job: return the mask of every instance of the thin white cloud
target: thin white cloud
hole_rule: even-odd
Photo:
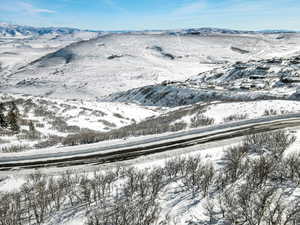
[[[176,15],[187,15],[196,13],[204,9],[205,9],[206,6],[205,1],[201,0],[202,1],[197,0],[199,1],[190,2],[174,10],[171,14]]]
[[[56,13],[56,11],[48,9],[36,7],[29,3],[24,1],[12,1],[5,5],[0,5],[0,11],[5,11],[12,12],[23,13],[31,15],[35,15],[44,13],[51,14]]]
[[[30,14],[47,13],[55,13],[55,11],[47,9],[41,8],[37,8],[32,5],[32,4],[25,2],[19,1],[21,2],[17,2],[17,4],[20,8],[21,10],[26,12]]]

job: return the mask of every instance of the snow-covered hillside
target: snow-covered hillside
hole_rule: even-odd
[[[239,61],[232,65],[210,71],[206,73],[201,73],[187,81],[194,85],[199,85],[202,87],[217,86],[225,89],[238,90],[242,89],[267,90],[284,86],[293,86],[297,87],[300,80],[300,54],[295,56],[287,57],[280,57],[260,60],[256,61],[252,60],[244,63]]]
[[[239,224],[250,225],[300,225],[300,188],[299,159],[300,133],[298,116],[286,113],[300,113],[300,33],[276,31],[253,32],[211,28],[160,31],[120,32],[99,33],[66,28],[37,28],[0,24],[0,157],[2,161],[0,169],[0,224],[49,225],[205,225],[209,224],[220,225]],[[35,161],[35,165],[23,164],[27,160],[37,159],[41,155],[45,156],[42,163]],[[62,164],[54,164],[56,155],[64,156]],[[263,133],[257,133],[283,127],[287,129]],[[88,161],[88,154],[93,154],[93,161]],[[139,157],[132,156],[129,151],[135,151]],[[245,119],[255,119],[255,123],[250,123]]]
[[[91,225],[118,224],[136,224],[151,225],[155,224],[174,225],[237,224],[241,221],[254,221],[253,224],[295,225],[299,223],[299,176],[297,172],[299,167],[299,150],[291,152],[299,142],[294,135],[295,131],[278,131],[249,136],[231,143],[221,143],[217,146],[203,149],[198,146],[187,147],[182,153],[169,155],[168,159],[158,158],[153,163],[141,163],[134,167],[118,166],[102,170],[82,171],[48,174],[37,174],[26,176],[3,176],[0,182],[2,216],[0,220],[5,221],[9,218],[16,223],[21,219],[26,225],[34,222],[46,225]],[[13,206],[17,206],[17,210],[11,210]],[[22,199],[25,204],[18,204]],[[274,224],[274,218],[279,220]]]
[[[20,132],[16,133],[12,132],[7,129],[0,128],[0,151],[20,151],[35,147],[36,148],[48,146],[59,145],[64,137],[71,134],[79,134],[83,132],[95,133],[98,132],[105,132],[138,122],[152,116],[158,116],[163,110],[158,108],[150,107],[144,107],[133,104],[93,102],[74,100],[65,101],[60,99],[51,99],[28,96],[3,94],[0,94],[0,102],[4,104],[5,112],[9,111],[12,103],[15,103],[19,112],[19,120]],[[30,125],[31,121],[34,127],[34,134],[30,134]]]
[[[295,56],[290,56],[256,60],[252,60],[245,62],[238,61],[238,62],[205,72],[198,74],[183,82],[164,82],[158,85],[147,86],[130,90],[125,92],[115,93],[103,99],[110,101],[134,102],[146,105],[174,106],[192,104],[198,102],[217,101],[215,100],[226,101],[232,101],[270,99],[290,99],[299,100],[300,66],[300,58],[298,54]]]
[[[0,66],[1,82],[4,82],[6,77],[15,72],[16,68],[20,68],[25,66],[31,62],[38,59],[43,56],[56,51],[72,43],[84,40],[88,40],[96,37],[99,35],[98,33],[81,31],[73,33],[61,35],[53,34],[46,34],[41,36],[17,37],[0,37]]]
[[[1,91],[25,93],[36,95],[46,95],[54,97],[77,98],[83,97],[88,98],[93,98],[146,85],[159,83],[165,80],[184,80],[201,72],[210,70],[237,61],[246,61],[275,55],[290,54],[298,50],[297,44],[300,39],[300,35],[296,33],[284,34],[263,34],[259,33],[247,34],[226,34],[218,33],[196,34],[150,33],[145,32],[137,33],[108,34],[88,41],[77,42],[33,61],[22,67],[16,67],[8,73],[2,72],[1,79],[6,81],[1,84]]]

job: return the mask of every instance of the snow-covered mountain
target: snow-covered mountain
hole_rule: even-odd
[[[206,71],[239,61],[247,61],[251,59],[261,59],[278,55],[290,54],[299,50],[300,34],[236,34],[208,33],[207,35],[156,33],[142,33],[129,33],[107,34],[85,41],[80,41],[54,51],[26,63],[20,64],[0,74],[2,83],[0,89],[4,91],[56,97],[77,98],[94,98],[147,85],[158,84],[166,80],[179,80],[183,81],[201,72]]]
[[[228,101],[259,100],[260,99],[299,99],[300,81],[300,55],[286,57],[277,57],[268,59],[252,60],[245,62],[238,62],[205,72],[199,74],[183,82],[164,82],[158,85],[152,85],[134,89],[125,92],[115,93],[104,99],[110,101],[134,102],[146,105],[174,106],[192,104],[198,102],[217,101],[215,100]]]
[[[258,33],[260,32],[252,31],[246,31],[240,30],[226,29],[218,28],[205,27],[201,28],[197,28],[183,29],[171,31],[168,32],[175,34],[194,34],[192,35],[207,34],[217,33],[224,34],[253,34]]]
[[[3,22],[0,22],[0,36],[4,37],[37,36],[50,34],[55,35],[67,35],[85,31],[88,32],[92,32],[99,33],[103,31],[87,30],[82,30],[77,28],[63,27],[37,27],[21,25],[12,24]],[[181,34],[191,34],[195,35],[200,34],[204,35],[207,34],[218,34],[216,33],[223,34],[248,34],[269,33],[267,34],[274,33],[272,34],[281,33],[295,33],[295,31],[289,30],[267,30],[255,31],[239,30],[219,28],[205,27],[200,28],[179,29],[173,30],[152,30],[134,31],[128,30],[112,31],[108,31],[105,33],[154,33],[158,33]]]
[[[0,23],[0,73],[10,74],[15,69],[23,66],[48,54],[56,51],[75,42],[92,39],[97,37],[102,34],[98,32],[85,31],[69,28],[37,28],[25,26],[11,25],[3,23]]]
[[[292,33],[296,33],[299,31],[289,30],[283,30],[285,29],[279,30],[281,29],[277,30],[268,29],[256,31],[246,30],[241,30],[227,29],[207,27],[202,27],[204,28],[196,28],[184,29],[173,31],[168,31],[172,33],[183,34],[192,34],[196,35],[216,33],[227,34],[280,34],[287,33],[285,34]]]
[[[27,26],[15,25],[7,23],[0,22],[0,37],[28,37],[32,36],[49,35],[68,35],[78,33],[83,31],[81,30],[76,28],[60,27],[37,27]]]

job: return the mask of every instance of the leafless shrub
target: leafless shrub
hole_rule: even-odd
[[[248,146],[250,151],[256,153],[262,154],[267,152],[268,153],[272,154],[275,158],[279,159],[282,155],[285,150],[296,140],[295,136],[294,136],[283,130],[282,130],[277,131],[264,133],[261,133],[250,135],[245,138],[243,142],[245,142],[243,144]]]
[[[35,130],[34,132],[26,130],[22,130],[20,134],[17,135],[18,140],[19,139],[28,140],[37,140],[41,139],[42,135],[39,131]]]
[[[206,215],[209,219],[209,224],[212,224],[216,222],[217,221],[216,214],[217,216],[216,205],[214,203],[209,200],[208,199],[204,206],[205,213]]]
[[[213,166],[210,164],[204,164],[202,163],[200,158],[198,157],[191,157],[186,160],[186,167],[185,174],[183,177],[182,181],[185,189],[192,191],[193,196],[197,193],[202,193],[205,197],[207,194],[210,186],[213,180],[215,173]]]
[[[242,144],[238,146],[228,148],[225,152],[222,161],[224,173],[226,178],[223,179],[228,182],[233,183],[245,175],[249,179],[250,179],[253,185],[259,186],[264,184],[267,180],[272,179],[282,180],[285,177],[282,171],[283,168],[282,163],[282,153],[295,141],[295,137],[290,135],[285,131],[277,131],[275,132],[270,132],[251,135],[245,137]],[[258,153],[258,156],[253,159],[249,160],[249,156],[254,153]],[[220,181],[223,180],[220,176]],[[223,183],[222,187],[224,187]]]
[[[0,207],[0,224],[7,225],[21,225],[22,223],[21,224],[22,218],[21,220],[22,215],[21,196],[19,193],[14,193],[12,194],[0,194],[0,198],[1,202]]]
[[[293,154],[288,156],[284,159],[283,160],[284,170],[281,172],[287,177],[285,178],[290,179],[298,185],[300,184],[300,155],[295,153]]]
[[[12,136],[16,134],[12,131],[7,129],[1,129],[0,127],[0,136],[3,136],[1,137],[6,136]]]
[[[65,145],[71,146],[81,144],[88,144],[98,142],[106,139],[102,138],[101,137],[101,133],[90,131],[86,131],[88,132],[81,132],[77,134],[69,135],[67,137],[63,138],[62,144]]]
[[[42,141],[41,141],[33,146],[36,148],[45,148],[54,146],[60,143],[61,143],[62,139],[62,137],[54,135],[53,135],[46,137],[46,140]]]
[[[271,175],[277,165],[276,164],[271,157],[261,155],[261,156],[255,159],[250,161],[249,164],[247,173],[247,177],[248,183],[250,183],[254,188],[265,186],[266,182],[271,178]]]
[[[50,122],[51,125],[53,130],[56,130],[62,132],[67,132],[68,125],[66,121],[62,118],[58,117],[56,118]]]
[[[214,124],[214,119],[210,118],[207,117],[200,113],[197,113],[196,116],[194,116],[191,120],[191,127],[194,128],[198,127],[211,125]]]
[[[98,224],[96,225],[114,224],[119,225],[127,224],[140,225],[144,224],[149,225],[153,223],[157,218],[160,210],[156,201],[157,196],[162,184],[162,178],[161,171],[155,170],[149,173],[145,170],[139,171],[131,168],[124,172],[126,182],[123,188],[123,192],[121,188],[117,195],[113,199],[113,201],[109,203],[103,202],[98,210],[94,211],[90,216],[86,224],[91,225]]]
[[[169,131],[174,132],[186,129],[187,127],[187,123],[183,122],[178,122],[170,126]]]
[[[223,161],[224,169],[224,173],[227,177],[227,181],[232,183],[239,179],[242,174],[243,176],[244,171],[244,167],[243,166],[246,162],[245,163],[245,158],[247,155],[248,151],[248,147],[245,145],[241,145],[237,146],[231,147],[226,150],[224,155],[222,159]]]
[[[250,139],[252,142],[243,143],[239,146],[228,148],[222,160],[221,168],[217,172],[211,164],[203,161],[199,156],[193,157],[179,157],[168,160],[165,166],[152,169],[118,168],[112,171],[96,171],[92,174],[81,173],[81,174],[67,172],[53,177],[47,177],[40,174],[30,175],[21,190],[14,193],[0,194],[0,223],[7,225],[40,224],[47,222],[48,216],[59,211],[84,206],[88,217],[86,225],[105,225],[109,224],[131,225],[154,224],[160,216],[159,199],[161,193],[167,185],[180,184],[176,190],[192,193],[194,197],[205,197],[208,203],[204,205],[209,221],[196,221],[200,224],[226,224],[261,225],[294,225],[299,224],[300,212],[300,203],[298,198],[290,198],[288,189],[292,182],[299,183],[299,157],[294,155],[284,158],[259,150],[263,154],[254,154],[251,148],[255,142],[259,148],[267,146]],[[274,138],[275,143],[283,140],[285,143],[266,145],[279,148],[288,146],[289,138]],[[278,137],[271,133],[267,133],[270,137]]]
[[[164,169],[165,169],[165,174],[167,175],[168,179],[172,180],[173,179],[178,177],[179,176],[183,176],[185,172],[186,164],[186,158],[184,157],[177,157],[173,159],[171,159],[166,161]]]
[[[227,117],[226,117],[223,119],[225,123],[226,122],[237,121],[246,119],[248,118],[248,114],[233,114],[235,115],[231,115]]]
[[[237,192],[231,191],[233,192],[228,191],[224,196],[223,202],[226,206],[224,215],[227,221],[231,224],[263,225],[263,224],[286,225],[292,225],[297,224],[297,221],[299,221],[300,211],[300,205],[297,203],[289,202],[289,203],[284,200],[284,194],[280,190],[280,189],[269,187],[264,186],[260,189],[252,189],[248,184],[244,184]]]
[[[45,124],[38,122],[35,123],[36,128],[44,128],[45,126]]]
[[[106,208],[100,209],[93,213],[87,220],[86,225],[104,225],[108,224],[121,225],[149,225],[153,224],[156,220],[158,216],[160,210],[158,204],[152,201],[146,201],[139,199],[133,202],[122,198],[123,197],[117,196],[119,197],[115,198],[113,204],[106,206]]]
[[[30,146],[25,144],[24,145],[20,144],[18,145],[12,145],[1,147],[0,150],[1,152],[5,153],[20,152],[30,149]]]
[[[263,115],[265,116],[278,115],[278,112],[276,110],[272,109],[268,110],[265,110]]]
[[[272,109],[268,110],[265,110],[263,115],[266,116],[281,115],[287,114],[291,112],[285,110],[281,110],[279,111]]]
[[[45,222],[48,215],[56,212],[69,205],[73,207],[81,205],[88,207],[94,202],[99,210],[94,211],[89,217],[89,224],[97,224],[97,220],[103,224],[107,221],[113,222],[120,221],[115,224],[135,224],[139,225],[146,224],[151,224],[156,220],[160,210],[157,201],[157,196],[159,192],[164,185],[162,181],[163,177],[163,171],[159,168],[150,171],[130,169],[121,172],[120,169],[110,172],[103,173],[99,171],[95,171],[92,177],[85,174],[72,174],[68,172],[60,176],[52,177],[47,177],[38,173],[30,175],[25,183],[17,193],[0,194],[1,205],[0,208],[0,224],[10,225],[33,224],[41,224]],[[117,190],[114,183],[121,178],[128,181]]]
[[[43,117],[51,119],[55,118],[55,113],[50,111],[45,107],[41,106],[37,107],[34,110],[34,115],[37,117]]]
[[[56,130],[60,132],[71,133],[77,133],[81,131],[80,127],[73,125],[68,125],[68,123],[64,120],[66,119],[59,117],[57,117],[49,123],[51,124],[53,130]]]
[[[168,132],[173,132],[185,129],[187,126],[187,124],[183,122],[176,122],[177,120],[182,118],[183,115],[188,115],[190,112],[190,110],[183,111],[173,112],[168,115],[163,115],[159,117],[153,118],[137,123],[117,129],[105,133],[87,132],[81,131],[80,134],[70,135],[63,141],[64,145],[73,145],[82,144],[86,143],[87,136],[90,137],[88,143],[92,143],[107,140],[116,139],[120,139],[125,137],[146,135],[157,134]],[[213,120],[202,115],[198,114],[197,118],[193,121],[191,126],[196,127],[210,125],[213,123]],[[112,124],[105,124],[111,127]]]

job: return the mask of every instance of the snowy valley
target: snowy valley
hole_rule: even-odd
[[[300,157],[300,34],[296,32],[280,31],[243,31],[211,28],[172,30],[109,32],[84,30],[69,28],[38,28],[0,23],[0,224],[7,225],[198,225],[210,224],[223,225],[235,224],[254,225],[300,225]],[[54,161],[59,157],[65,157],[67,161]]]

